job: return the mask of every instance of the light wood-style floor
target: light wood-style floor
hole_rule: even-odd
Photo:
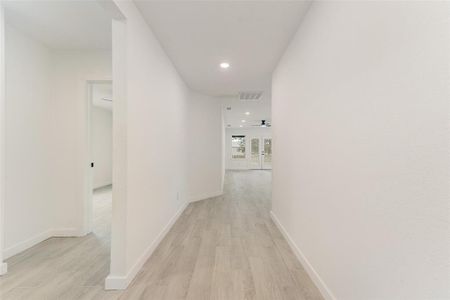
[[[160,299],[259,299],[323,299],[270,218],[271,171],[233,171],[226,174],[225,192],[223,196],[190,204],[126,291],[102,291],[103,281],[108,274],[109,258],[109,231],[110,205],[107,200],[97,202],[96,209],[101,212],[95,222],[95,233],[83,238],[50,239],[8,260],[9,273],[0,279],[1,299]]]
[[[110,240],[111,200],[111,186],[94,191],[93,204],[94,217],[93,224],[93,233],[81,238],[51,238],[7,260],[8,266],[8,273],[0,278],[0,299],[46,300],[61,299],[93,299],[103,293],[104,280],[109,272]]]

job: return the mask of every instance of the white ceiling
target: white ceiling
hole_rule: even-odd
[[[309,5],[310,1],[238,1],[228,0],[192,1],[188,0],[178,1],[166,0],[162,1],[144,0],[134,0],[182,77],[192,89],[211,95],[222,96],[224,107],[231,106],[233,110],[225,112],[225,122],[233,127],[246,126],[259,123],[263,119],[270,121],[271,101],[271,74],[293,35],[297,29]],[[111,49],[111,19],[96,0],[34,0],[16,1],[4,1],[7,22],[53,49],[78,50]],[[255,102],[241,102],[234,97],[241,91],[264,91],[262,100]],[[232,66],[226,70],[220,69],[219,64],[224,61],[229,62]],[[251,112],[249,116],[244,115],[246,111]],[[245,124],[240,121],[246,119]]]
[[[241,91],[253,91],[266,90],[270,86],[271,74],[293,35],[297,29],[310,2],[301,1],[167,1],[134,0],[181,75],[191,88],[197,91],[212,95],[234,95]],[[218,64],[223,61],[227,61],[232,65],[228,70],[221,70]]]
[[[261,124],[261,120],[271,121],[271,101],[270,92],[266,92],[268,93],[261,100],[255,101],[242,101],[235,97],[222,97],[222,103],[224,114],[224,118],[225,126],[232,128],[249,127],[253,127]],[[226,109],[230,106],[231,110]],[[250,113],[247,116],[246,112]],[[246,122],[242,122],[243,119]]]
[[[221,96],[224,112],[225,126],[235,128],[259,125],[263,119],[271,122],[271,74],[309,7],[310,1],[233,1],[229,0],[191,1],[163,1],[135,0],[135,2],[176,67],[180,74],[192,89],[210,95]],[[244,91],[264,91],[263,98],[258,101],[239,101],[235,95]],[[229,69],[224,70],[219,67],[220,62],[227,62],[231,65]],[[250,116],[244,113],[250,111]],[[229,106],[232,110],[225,110]]]
[[[111,49],[111,19],[100,5],[94,0],[59,0],[55,1],[27,0],[24,1],[10,0],[4,2],[6,22],[10,24],[19,30],[40,41],[48,47],[54,49],[73,50]]]

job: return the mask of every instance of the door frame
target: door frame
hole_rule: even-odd
[[[250,151],[248,152],[249,154],[247,161],[248,169],[257,170],[271,170],[272,168],[272,163],[270,163],[270,166],[265,166],[264,163],[264,159],[266,154],[264,148],[264,141],[268,139],[272,141],[274,140],[269,136],[250,136],[249,139],[248,147]],[[258,139],[259,151],[259,160],[258,167],[255,166],[252,161],[252,140],[254,139]],[[273,142],[272,143],[272,148],[273,146]]]

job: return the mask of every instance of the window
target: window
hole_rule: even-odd
[[[232,136],[232,140],[231,144],[232,150],[231,148],[232,158],[235,159],[245,159],[246,155],[245,142],[245,136]]]

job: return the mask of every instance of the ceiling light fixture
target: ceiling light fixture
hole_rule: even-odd
[[[245,123],[247,121],[245,120],[241,120],[242,123]]]
[[[220,62],[220,67],[223,69],[228,69],[230,66],[230,64],[226,62],[222,62],[221,64]]]
[[[242,128],[244,126],[242,125],[238,126]]]
[[[245,112],[245,115],[250,115],[250,112]]]

